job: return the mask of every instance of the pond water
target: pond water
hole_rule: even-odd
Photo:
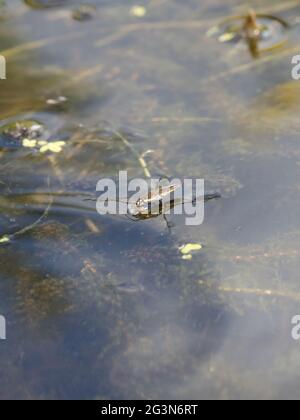
[[[90,0],[88,9],[79,1],[31,1],[12,0],[1,3],[1,53],[7,60],[7,79],[0,81],[0,127],[15,127],[14,142],[7,143],[7,130],[0,133],[0,314],[6,318],[6,340],[0,340],[0,399],[109,399],[300,398],[300,344],[291,338],[291,318],[300,313],[300,226],[299,209],[300,143],[300,83],[291,79],[291,58],[300,52],[300,1],[254,0],[250,5],[263,14],[274,14],[290,23],[287,41],[282,45],[254,60],[244,43],[222,43],[206,34],[225,18],[246,13],[250,3],[243,0],[142,0],[136,3],[129,0]],[[221,192],[222,199],[207,203],[204,225],[189,228],[181,218],[175,219],[171,235],[161,217],[136,223],[125,217],[97,215],[94,202],[84,201],[86,195],[95,194],[96,183],[101,177],[116,176],[120,170],[128,170],[131,177],[142,177],[143,172],[135,156],[113,133],[118,130],[124,133],[140,154],[152,149],[147,158],[150,171],[170,176],[204,178],[207,190]],[[17,121],[32,122],[35,131],[30,140],[45,142],[38,148],[36,143],[22,143],[16,133]],[[189,259],[184,259],[179,247],[189,243],[202,245]],[[48,148],[53,141],[59,149]],[[23,126],[23,137],[29,134]]]

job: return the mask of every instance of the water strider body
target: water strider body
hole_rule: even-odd
[[[265,39],[269,37],[268,31],[268,27],[264,24],[259,22],[256,12],[254,10],[250,10],[245,18],[245,22],[242,28],[241,35],[245,40],[248,46],[250,52],[253,57],[256,58],[259,56],[260,52],[259,43]]]
[[[156,188],[152,192],[142,195],[134,203],[129,200],[128,209],[128,217],[132,220],[138,221],[147,220],[161,216],[163,216],[169,230],[173,225],[168,221],[167,216],[170,212],[173,209],[177,206],[183,205],[188,203],[192,204],[196,204],[196,202],[202,200],[206,202],[210,200],[217,199],[221,197],[220,193],[205,194],[204,196],[200,197],[194,194],[185,199],[182,195],[182,191],[177,197],[175,193],[181,188],[181,183],[172,183],[169,185],[165,186],[158,184]]]
[[[174,184],[173,185],[165,186],[160,185],[153,191],[141,196],[137,201],[133,203],[129,203],[128,210],[129,210],[129,214],[137,219],[148,219],[152,217],[156,217],[164,213],[167,209],[168,206],[171,210],[175,205],[175,199],[170,196],[181,186]]]
[[[168,185],[162,185],[160,180],[153,185],[149,179],[147,192],[140,191],[139,196],[135,193],[127,199],[123,198],[117,200],[114,196],[103,198],[100,195],[99,199],[92,197],[83,198],[84,201],[97,201],[97,212],[101,214],[118,214],[127,216],[131,221],[143,221],[163,216],[169,228],[173,225],[167,221],[167,215],[170,215],[172,210],[179,206],[191,205],[197,215],[196,205],[215,199],[221,198],[220,193],[201,194],[201,192],[197,194],[193,189],[193,185],[188,186],[182,183],[180,179],[171,182],[166,178],[161,178],[168,181]],[[119,214],[114,206],[111,210],[115,213],[110,213],[106,205],[108,202],[117,202],[126,204],[126,208]],[[185,209],[181,208],[178,212],[174,212],[174,214],[185,214]],[[101,206],[99,211],[98,204]]]
[[[176,191],[176,186],[172,186],[170,187],[163,187],[162,189],[148,195],[140,197],[134,204],[129,205],[129,215],[137,220],[144,220],[154,218],[162,215],[163,216],[169,211],[173,209],[177,206],[187,203],[183,198],[179,198],[171,197],[172,193]],[[204,202],[215,199],[221,198],[221,195],[218,193],[213,193],[211,194],[207,194],[202,197],[193,197],[189,203],[196,203],[197,199],[204,198]]]

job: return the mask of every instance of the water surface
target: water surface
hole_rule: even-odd
[[[20,0],[10,0],[4,9],[0,32],[2,54],[7,58],[7,80],[1,80],[0,112],[1,126],[19,120],[36,120],[45,127],[44,137],[49,141],[65,141],[66,145],[60,154],[46,153],[23,147],[7,148],[0,142],[1,236],[14,234],[45,216],[37,226],[0,247],[0,313],[7,318],[7,340],[0,342],[1,398],[39,399],[240,398],[299,398],[300,346],[291,339],[291,318],[300,311],[299,265],[300,239],[299,200],[300,151],[299,140],[300,84],[291,80],[291,57],[300,52],[300,27],[293,26],[285,46],[254,61],[244,45],[224,45],[206,35],[209,29],[227,16],[245,13],[250,2],[211,0],[142,0],[147,13],[142,17],[133,16],[131,1],[89,1],[97,8],[91,19],[82,21],[72,19],[72,13],[81,3],[77,1],[64,1],[61,6],[35,10]],[[138,223],[119,217],[101,217],[96,214],[93,203],[84,201],[85,194],[94,193],[97,180],[127,169],[132,177],[144,175],[133,154],[109,131],[122,130],[140,153],[153,150],[148,160],[151,171],[172,176],[205,178],[207,190],[221,192],[223,199],[207,204],[204,224],[196,228],[187,228],[179,217],[170,235],[162,218]],[[300,13],[298,1],[263,0],[250,3],[263,13],[276,13],[294,25]],[[187,243],[200,243],[204,247],[189,261],[183,260],[178,247]],[[68,99],[55,105],[48,100],[61,97]]]

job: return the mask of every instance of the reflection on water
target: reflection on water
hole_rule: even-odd
[[[1,25],[1,45],[8,64],[7,80],[1,81],[0,196],[0,313],[7,319],[7,341],[0,341],[1,398],[298,398],[300,357],[297,344],[291,340],[291,318],[299,313],[300,293],[298,281],[300,232],[299,211],[299,84],[291,81],[291,56],[300,52],[298,25],[292,26],[286,46],[254,61],[245,50],[231,50],[207,36],[207,31],[227,16],[244,14],[249,5],[244,2],[153,0],[142,2],[146,12],[140,15],[131,13],[132,1],[89,1],[96,9],[92,19],[73,20],[72,14],[82,3],[78,1],[53,2],[56,7],[34,8],[39,3],[49,6],[51,2],[21,2],[13,0],[5,5],[5,21]],[[96,183],[100,177],[116,176],[119,170],[128,169],[130,178],[144,175],[135,155],[111,132],[121,129],[138,152],[153,151],[146,156],[152,173],[170,176],[204,177],[207,190],[222,192],[222,200],[207,203],[204,226],[190,229],[179,217],[170,235],[162,218],[136,222],[117,216],[99,217],[95,211],[95,204],[84,199],[94,195]],[[300,8],[298,2],[252,1],[262,14],[278,14],[293,25]],[[191,260],[182,260],[181,247],[189,243],[201,244]],[[30,129],[15,122],[30,122]]]

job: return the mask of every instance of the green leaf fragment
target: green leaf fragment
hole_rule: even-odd
[[[23,147],[28,148],[39,148],[40,153],[52,152],[53,153],[60,153],[63,149],[67,142],[63,141],[48,142],[44,140],[36,140],[24,139],[22,143]]]
[[[202,249],[202,245],[198,243],[189,243],[180,247],[179,249],[183,255],[187,255],[191,253],[191,252],[200,251]]]
[[[193,256],[190,254],[188,255],[183,255],[182,258],[183,260],[187,260],[188,261],[192,260]]]
[[[63,148],[66,144],[66,142],[62,141],[56,141],[58,142],[54,142],[48,143],[44,145],[40,148],[40,153],[45,153],[49,151],[49,152],[56,153],[60,153],[63,149]]]
[[[203,247],[201,244],[197,243],[187,243],[189,244],[182,245],[179,249],[182,255],[182,259],[185,260],[189,261],[192,260],[193,256],[192,253],[195,252],[200,251]]]

